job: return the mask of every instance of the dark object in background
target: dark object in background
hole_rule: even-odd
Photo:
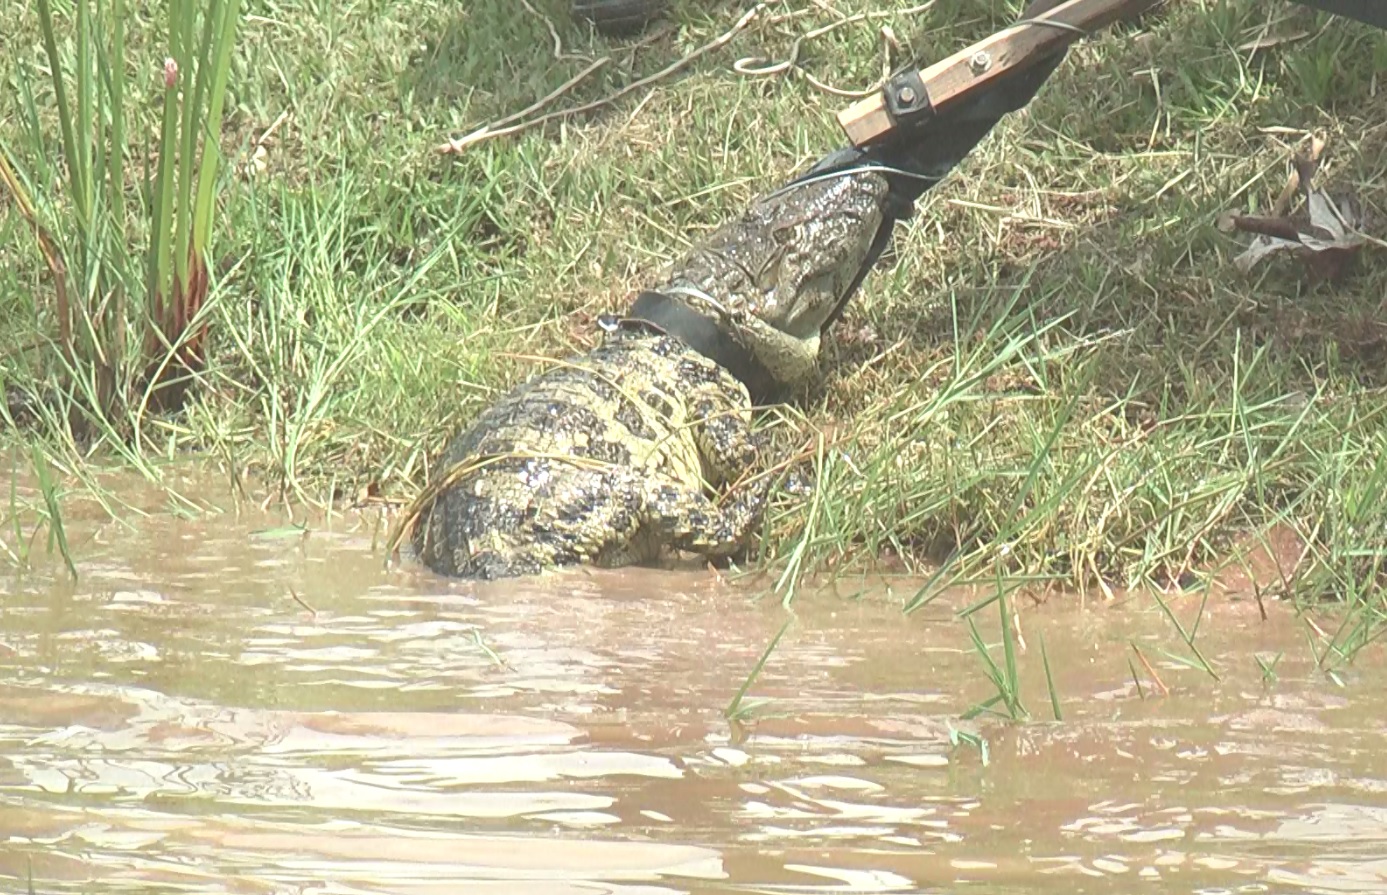
[[[1387,29],[1387,0],[1291,0],[1301,5],[1308,6],[1330,13],[1354,19],[1382,29]]]
[[[640,31],[667,9],[670,0],[572,0],[573,16],[591,21],[600,33],[610,36],[628,35]]]

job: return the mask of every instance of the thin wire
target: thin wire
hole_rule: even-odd
[[[793,190],[836,177],[850,176],[865,172],[875,172],[917,179],[933,183],[943,180],[941,176],[918,173],[878,163],[870,163],[808,176],[774,190],[766,196],[767,199],[777,197]]]
[[[1019,25],[1025,25],[1048,26],[1061,30],[1077,34],[1083,37],[1090,37],[1089,32],[1084,29],[1070,23],[1060,21],[1051,19],[1037,19],[1033,18],[1020,20],[1014,24]]]

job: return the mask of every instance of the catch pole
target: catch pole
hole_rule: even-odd
[[[918,126],[974,96],[983,93],[1009,73],[1018,71],[1117,21],[1132,18],[1155,6],[1162,0],[1066,0],[1052,8],[998,32],[926,68],[911,67],[890,78],[881,90],[837,113],[839,122],[854,146],[863,147],[881,141],[900,128]]]

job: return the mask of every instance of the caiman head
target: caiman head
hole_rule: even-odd
[[[747,385],[755,400],[765,400],[808,379],[816,370],[821,333],[856,289],[868,267],[883,224],[889,186],[885,178],[865,168],[814,178],[813,172],[758,200],[740,217],[725,224],[676,263],[659,286],[638,296],[631,315],[653,321],[731,371]]]

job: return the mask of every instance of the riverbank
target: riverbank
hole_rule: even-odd
[[[1356,194],[1370,211],[1387,208],[1387,40],[1380,31],[1296,9],[1244,1],[1177,5],[1165,15],[1078,46],[1029,110],[1004,123],[947,183],[931,193],[825,346],[823,383],[782,415],[786,444],[809,444],[819,457],[817,498],[777,503],[756,561],[785,572],[783,592],[801,575],[885,563],[966,580],[1000,576],[1028,587],[1197,586],[1212,560],[1263,532],[1290,530],[1309,546],[1281,590],[1293,597],[1380,601],[1387,400],[1381,309],[1387,266],[1371,246],[1341,283],[1313,283],[1294,261],[1272,260],[1244,274],[1231,263],[1251,238],[1218,230],[1221,214],[1264,209],[1284,187],[1292,152],[1319,133],[1330,149],[1317,184]],[[795,38],[834,19],[812,4],[775,4],[721,50],[595,114],[440,155],[438,144],[531,104],[605,56],[610,60],[555,103],[595,100],[711,41],[736,22],[740,9],[688,0],[644,39],[609,44],[568,20],[565,3],[544,3],[532,14],[500,0],[452,4],[421,0],[314,12],[310,6],[258,9],[243,24],[228,103],[228,173],[215,249],[209,370],[183,413],[145,420],[135,447],[79,446],[42,421],[7,438],[39,445],[67,489],[90,460],[136,465],[190,452],[214,459],[250,492],[305,502],[407,499],[424,483],[427,461],[453,428],[550,358],[591,345],[595,315],[622,304],[695,239],[842,141],[832,114],[848,102],[808,80],[861,90],[881,75],[885,27],[910,46],[891,60],[939,58],[1011,20],[1010,4],[970,2],[912,13],[906,4],[842,3],[843,13],[899,12],[846,24],[805,44],[798,71],[757,78],[733,70],[741,57],[788,58]],[[10,392],[41,392],[47,369],[33,333],[51,322],[45,271],[18,214],[0,222],[0,374]],[[29,47],[34,11],[11,0],[5,18],[22,24],[0,47]]]

